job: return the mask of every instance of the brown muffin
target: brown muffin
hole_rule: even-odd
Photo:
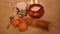
[[[15,27],[17,27],[19,25],[20,21],[19,19],[15,19],[12,21],[12,25]]]
[[[24,22],[20,23],[18,27],[21,32],[25,31],[25,29],[26,31],[28,27],[26,23],[27,22]]]

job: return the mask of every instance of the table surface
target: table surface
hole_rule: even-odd
[[[47,32],[45,31],[37,28],[31,27],[29,27],[27,31],[23,32],[21,32],[17,29],[19,28],[15,28],[11,25],[9,29],[6,28],[9,23],[9,18],[12,14],[13,10],[12,12],[12,8],[19,2],[24,1],[24,2],[28,1],[29,2],[31,0],[25,0],[27,1],[23,0],[19,1],[21,0],[0,0],[0,34],[60,34],[60,0],[41,0],[39,1],[41,5],[43,5],[45,10],[45,14],[39,19],[43,20],[50,21],[50,23],[49,30],[51,31]],[[29,17],[29,16],[28,15],[28,17]]]

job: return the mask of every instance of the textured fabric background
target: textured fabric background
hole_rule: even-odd
[[[45,31],[37,28],[29,27],[27,31],[23,32],[21,32],[17,29],[19,28],[15,28],[11,25],[9,29],[6,28],[9,23],[9,17],[10,17],[12,12],[12,8],[19,2],[24,1],[25,2],[29,2],[31,0],[0,0],[0,34],[60,34],[60,0],[39,0],[40,4],[42,4],[43,5],[45,10],[45,14],[40,18],[43,20],[50,21],[50,23],[49,30],[51,31],[47,32]]]

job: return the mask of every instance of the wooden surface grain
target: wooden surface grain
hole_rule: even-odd
[[[28,1],[28,4],[30,0],[25,0],[27,1],[23,0],[0,0],[0,34],[60,34],[60,0],[39,0],[40,4],[42,4],[43,5],[45,10],[45,14],[39,19],[41,20],[50,21],[51,22],[49,26],[49,30],[51,31],[47,32],[46,31],[36,28],[32,27],[28,27],[28,30],[23,32],[21,32],[17,29],[19,28],[15,28],[11,25],[9,29],[6,28],[7,26],[10,22],[9,23],[9,18],[12,14],[13,10],[12,12],[12,8],[19,2],[24,1],[24,2]],[[28,15],[28,17],[29,17],[29,16]]]

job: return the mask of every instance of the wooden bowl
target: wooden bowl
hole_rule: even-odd
[[[35,18],[40,18],[44,13],[44,9],[42,5],[38,4],[33,4],[29,6],[28,14],[32,17]],[[39,7],[41,8],[37,11],[30,10],[34,7]]]

